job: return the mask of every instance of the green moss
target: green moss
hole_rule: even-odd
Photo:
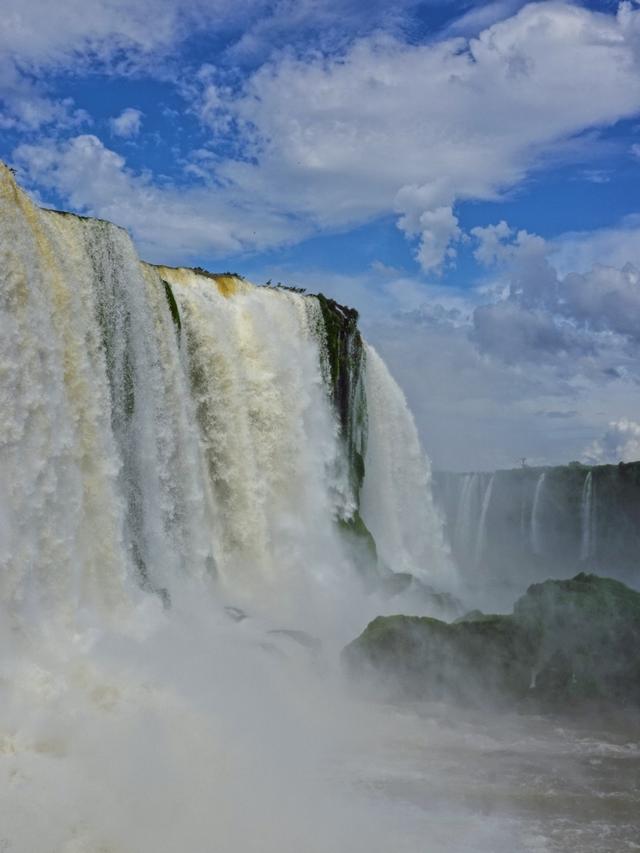
[[[528,687],[534,654],[528,639],[511,616],[495,616],[482,621],[449,623],[429,617],[395,616],[375,618],[358,638],[343,651],[343,659],[351,674],[372,667],[410,696],[449,697],[471,701],[479,696],[523,695]]]
[[[592,700],[621,703],[640,703],[640,594],[615,580],[582,573],[572,579],[533,585],[516,604],[512,615],[485,615],[476,610],[451,624],[429,618],[400,616],[377,617],[343,653],[351,672],[357,672],[365,664],[390,676],[408,694],[450,695],[474,701],[482,696],[524,699],[554,706]]]
[[[497,614],[485,614],[481,611],[476,609],[467,613],[455,620],[456,623],[465,622],[490,622],[496,618]]]
[[[333,403],[337,414],[346,451],[352,488],[357,502],[364,477],[367,428],[367,412],[363,378],[365,363],[364,345],[358,327],[358,312],[319,293],[316,297],[320,306],[324,323],[326,350]]]
[[[171,286],[167,281],[163,279],[162,282],[164,286],[165,294],[173,322],[175,326],[178,336],[180,335],[182,325],[179,310]]]
[[[339,528],[347,535],[353,537],[362,543],[366,549],[371,560],[377,563],[377,550],[374,538],[362,518],[357,509],[349,519],[338,519]]]

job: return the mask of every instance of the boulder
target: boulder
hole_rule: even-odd
[[[413,697],[448,698],[472,703],[489,700],[525,700],[558,706],[586,701],[640,704],[640,594],[614,580],[581,573],[571,580],[551,580],[531,586],[516,603],[512,615],[488,615],[475,610],[452,623],[425,617],[392,616],[376,618],[342,653],[348,672],[355,677],[374,673],[379,683],[381,678],[392,691]]]

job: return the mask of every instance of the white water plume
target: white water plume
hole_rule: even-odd
[[[542,527],[540,517],[541,508],[544,492],[544,488],[546,477],[546,471],[540,474],[535,486],[531,515],[530,526],[530,537],[531,547],[534,554],[541,555],[543,550],[542,535]]]
[[[479,475],[476,473],[468,473],[464,475],[461,489],[460,498],[456,510],[456,517],[454,531],[453,535],[457,550],[462,554],[466,554],[470,546],[470,533],[473,520],[473,507],[477,483],[479,482]]]
[[[584,561],[589,559],[592,555],[594,548],[594,518],[595,512],[593,474],[589,470],[586,475],[581,498],[581,505],[580,509],[581,525],[580,559]]]
[[[369,414],[368,438],[361,509],[363,518],[374,536],[382,559],[396,571],[408,572],[428,582],[445,582],[450,586],[454,579],[451,559],[444,539],[443,520],[432,499],[430,463],[421,448],[414,420],[401,390],[391,377],[384,363],[373,347],[366,346],[366,394]]]
[[[275,588],[278,597],[300,594],[299,586],[311,575],[320,585],[348,572],[335,523],[340,496],[348,491],[345,467],[338,464],[339,448],[337,423],[324,387],[317,329],[319,323],[317,301],[287,291],[255,287],[237,279],[226,281],[220,289],[210,278],[190,271],[158,268],[162,278],[170,282],[180,309],[193,397],[208,479],[213,494],[214,528],[217,532],[216,564],[222,583],[236,594],[247,597]]]
[[[489,479],[483,497],[476,540],[474,559],[475,567],[478,568],[481,562],[486,544],[487,522],[487,517],[491,501],[495,475],[494,473]]]

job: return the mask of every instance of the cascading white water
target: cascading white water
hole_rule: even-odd
[[[581,517],[581,532],[580,559],[583,561],[587,560],[592,556],[593,550],[594,503],[593,498],[593,492],[594,492],[592,471],[588,471],[586,475],[581,498],[580,519]]]
[[[383,361],[373,347],[366,346],[366,396],[368,408],[368,433],[364,480],[361,498],[361,514],[376,542],[380,556],[394,571],[408,572],[428,582],[446,582],[451,586],[453,572],[452,563],[445,540],[442,517],[433,502],[431,490],[431,466],[421,448],[414,420],[401,390],[391,377]]]
[[[317,299],[224,277],[142,264],[125,232],[109,223],[37,209],[0,165],[0,791],[0,850],[50,850],[54,853],[174,853],[179,849],[253,853],[388,850],[394,837],[371,811],[320,776],[339,738],[352,738],[351,713],[329,672],[323,681],[310,674],[305,643],[316,653],[318,641],[278,628],[301,628],[321,635],[327,649],[343,646],[374,614],[375,600],[366,598],[338,520],[349,521],[357,506],[344,440],[329,390],[323,314]],[[378,542],[381,557],[393,568],[451,581],[440,519],[430,498],[430,472],[403,397],[374,350],[368,350],[366,380],[369,440],[361,511]],[[353,405],[363,404],[358,384]]]
[[[158,273],[171,284],[183,319],[183,336],[207,474],[214,497],[214,527],[218,531],[217,566],[222,581],[237,593],[255,593],[257,587],[276,583],[278,597],[293,592],[298,582],[312,574],[321,581],[347,571],[334,521],[349,492],[346,468],[339,463],[338,428],[323,382],[318,328],[322,321],[316,300],[283,290],[259,288],[234,278],[216,286],[211,278],[192,272],[161,267]]]
[[[487,517],[490,505],[495,477],[495,474],[491,474],[483,496],[481,511],[479,520],[475,547],[474,562],[475,567],[478,568],[481,562],[484,553],[486,538]]]
[[[481,499],[482,477],[478,472],[464,475],[456,515],[456,520],[453,535],[453,540],[456,552],[464,564],[473,564],[478,531],[477,519],[482,507]]]
[[[453,537],[457,553],[465,555],[469,552],[470,534],[473,512],[473,505],[475,490],[475,486],[478,480],[478,475],[475,473],[469,473],[464,475],[456,512],[456,518]]]
[[[0,511],[6,531],[0,561],[3,602],[21,610],[49,605],[70,616],[82,607],[111,606],[115,600],[129,600],[140,583],[153,591],[166,590],[184,573],[203,576],[212,559],[212,524],[192,411],[173,326],[159,277],[140,264],[126,232],[107,223],[37,209],[6,179],[2,183],[0,216],[4,281],[1,297],[2,426]]]
[[[540,474],[536,483],[532,507],[530,525],[530,538],[531,548],[534,554],[541,555],[543,551],[541,522],[540,519],[540,513],[546,476],[546,471]]]
[[[20,609],[50,605],[75,614],[83,606],[135,599],[140,588],[159,593],[166,603],[182,576],[206,579],[216,576],[225,588],[240,596],[274,587],[279,602],[306,578],[323,585],[349,570],[335,520],[352,512],[354,505],[336,419],[322,373],[322,317],[317,299],[281,290],[258,288],[234,278],[216,280],[190,271],[141,265],[125,232],[109,223],[36,209],[3,169],[1,222],[4,283],[2,294],[2,422],[0,520],[1,599]],[[179,306],[180,332],[172,319],[164,283],[168,281]]]

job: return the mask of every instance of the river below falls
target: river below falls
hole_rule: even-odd
[[[379,706],[378,711],[387,737],[377,738],[375,747],[348,754],[349,774],[357,767],[356,789],[380,812],[388,811],[396,823],[397,850],[432,853],[621,853],[640,849],[640,720],[632,716],[593,720],[483,712],[464,712],[447,706],[426,704],[407,707]]]
[[[49,637],[47,644],[7,635],[0,645],[0,853],[623,853],[640,849],[640,715],[629,713],[595,717],[472,710],[439,703],[386,704],[350,690],[343,674],[286,632],[267,632],[257,617],[235,623],[225,615],[216,620],[208,602],[190,602],[191,620],[138,610],[134,633]]]

